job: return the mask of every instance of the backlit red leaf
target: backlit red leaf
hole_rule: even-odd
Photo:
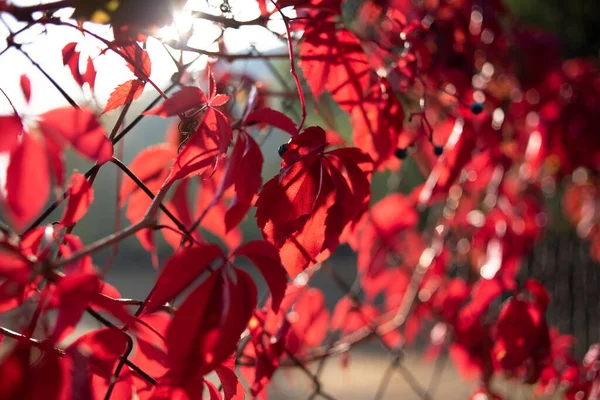
[[[41,212],[47,201],[50,189],[50,181],[47,154],[41,142],[30,134],[24,134],[20,144],[13,149],[7,170],[6,193],[6,205],[12,220],[19,230],[30,222]]]
[[[227,163],[224,175],[217,191],[216,196],[220,196],[229,188],[234,184],[235,194],[225,214],[225,222],[226,232],[230,231],[241,222],[247,213],[262,183],[262,178],[261,174],[262,170],[263,160],[262,152],[256,142],[250,136],[240,133],[234,148]]]
[[[18,136],[22,133],[23,129],[23,125],[20,117],[13,115],[8,116],[0,116],[0,132],[3,132],[0,136],[0,152],[11,151],[18,142]]]
[[[168,99],[158,106],[144,113],[146,115],[154,115],[164,117],[169,117],[181,114],[185,112],[204,105],[207,101],[207,99],[204,93],[200,88],[191,86],[183,86],[181,90],[175,93]]]
[[[198,278],[209,268],[212,262],[223,256],[222,252],[218,246],[210,244],[204,244],[182,249],[170,258],[161,271],[147,305],[145,312],[150,313],[159,309],[162,305],[171,300]]]
[[[297,134],[297,128],[295,123],[288,117],[279,111],[268,108],[264,108],[252,111],[246,118],[244,122],[244,125],[248,126],[256,124],[263,124],[275,127],[293,136]]]
[[[123,55],[129,69],[135,74],[137,78],[144,82],[147,81],[151,73],[151,61],[146,50],[142,49],[139,44],[135,43],[119,48],[120,53]]]
[[[94,297],[100,291],[100,282],[96,273],[86,272],[79,273],[75,272],[64,277],[56,286],[57,292],[57,299],[58,315],[55,327],[52,335],[52,339],[55,343],[61,340],[74,329],[86,308]]]
[[[29,102],[31,98],[31,82],[28,76],[24,74],[22,74],[20,78],[20,85],[23,93],[25,97],[26,102]]]
[[[62,50],[63,65],[68,66],[71,73],[76,82],[81,86],[82,86],[84,82],[80,72],[79,67],[80,52],[76,51],[77,43],[75,42],[71,42],[66,45]]]
[[[94,90],[96,76],[97,74],[92,60],[90,56],[89,58],[88,56],[86,64],[86,69],[82,77],[83,81],[87,83],[92,91]]]
[[[210,106],[215,107],[221,106],[227,103],[229,99],[229,96],[222,94],[217,94],[217,95],[213,97],[210,101]]]
[[[77,222],[87,211],[91,203],[93,202],[94,194],[92,187],[85,177],[85,176],[79,173],[75,172],[71,179],[71,182],[67,191],[67,205],[64,211],[61,223],[66,226],[69,226]]]
[[[267,283],[272,296],[271,305],[273,312],[277,313],[284,296],[287,285],[287,277],[285,269],[281,266],[281,261],[278,250],[271,244],[265,241],[251,241],[238,248],[233,255],[247,257],[257,268]]]
[[[213,174],[216,169],[221,158],[226,152],[232,139],[233,133],[231,127],[227,121],[226,117],[219,111],[212,108],[208,108],[198,128],[181,151],[172,167],[168,182],[186,178],[192,175],[201,175],[208,177]]]
[[[403,129],[404,112],[402,106],[394,94],[390,85],[386,83],[377,83],[371,87],[364,101],[352,109],[351,120],[353,128],[353,139],[354,145],[371,155],[376,165],[380,165],[392,157],[397,146],[398,137]]]
[[[138,79],[134,79],[125,82],[121,84],[112,92],[104,109],[103,113],[106,113],[124,105],[129,104],[133,101],[139,98],[143,92],[144,88],[144,83]]]
[[[283,160],[280,174],[269,181],[263,186],[256,204],[257,208],[256,219],[265,239],[280,248],[282,261],[292,279],[311,263],[315,262],[318,256],[334,250],[339,242],[339,238],[346,225],[357,219],[367,206],[370,195],[370,174],[372,167],[372,161],[369,156],[357,149],[349,148],[325,152],[326,143],[324,130],[318,127],[309,127],[300,134],[293,137],[282,156]]]
[[[169,170],[169,165],[177,155],[176,149],[172,146],[167,144],[158,144],[160,145],[149,146],[140,152],[129,165],[129,169],[152,191],[156,194],[168,176]],[[127,197],[139,189],[135,182],[126,176],[121,187],[119,196],[122,205],[126,201]]]
[[[230,357],[235,350],[240,337],[250,318],[256,304],[256,289],[252,280],[245,272],[235,269],[236,281],[235,284],[224,270],[220,269],[214,273],[196,289],[192,292],[177,311],[167,333],[167,343],[171,368],[175,386],[181,386],[194,377],[204,375],[213,370]]]
[[[52,110],[42,115],[39,124],[40,128],[44,134],[61,144],[68,143],[72,146],[80,153],[90,159],[102,164],[110,160],[113,154],[113,147],[111,142],[106,135],[105,129],[100,125],[95,115],[90,110],[84,109],[77,109],[70,107],[65,107]]]
[[[365,94],[369,86],[369,73],[370,69],[367,57],[361,46],[359,39],[350,31],[343,29],[337,29],[334,22],[324,22],[310,27],[305,33],[303,42],[300,44],[301,68],[315,98],[319,97],[324,91],[328,91],[343,110],[349,113],[354,107],[363,103]]]
[[[225,400],[244,400],[246,391],[244,387],[239,380],[235,373],[235,357],[231,357],[215,369],[223,388],[224,396]]]

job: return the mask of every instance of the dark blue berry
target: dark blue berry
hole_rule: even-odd
[[[405,148],[397,148],[395,151],[395,156],[399,159],[405,159],[407,156],[407,149]]]
[[[473,114],[476,115],[480,114],[484,109],[483,103],[475,102],[470,105],[470,109]]]
[[[435,145],[434,147],[434,151],[435,155],[439,156],[440,155],[443,153],[443,146]]]
[[[284,157],[283,156],[288,150],[288,145],[286,144],[281,144],[278,149],[278,153],[280,157]]]

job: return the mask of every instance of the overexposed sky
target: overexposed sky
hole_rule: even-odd
[[[111,51],[99,56],[100,48],[98,40],[84,36],[73,28],[58,26],[36,26],[17,36],[17,42],[24,44],[23,49],[79,103],[90,98],[90,93],[83,93],[72,77],[67,67],[63,66],[61,51],[65,44],[75,41],[79,43],[78,49],[83,53],[81,63],[85,61],[85,54],[92,56],[97,72],[95,95],[100,108],[104,106],[111,92],[121,83],[134,77],[121,58]],[[37,115],[51,109],[68,104],[51,84],[21,53],[14,49],[10,49],[0,57],[0,86],[12,100],[19,113],[25,116]],[[228,50],[233,53],[246,52],[252,44],[263,53],[279,48],[285,52],[285,47],[281,40],[271,33],[260,27],[247,26],[236,30],[231,29],[227,31],[224,37]],[[165,87],[169,84],[171,75],[176,71],[174,65],[162,44],[157,39],[148,39],[147,47],[152,63],[152,73],[151,78],[158,86]],[[194,33],[189,42],[189,46],[216,51],[217,47],[211,44],[220,35],[220,29],[211,22],[204,20],[193,20]],[[174,17],[180,29],[184,29],[192,23],[190,15],[191,10],[202,11],[221,16],[219,8],[222,0],[189,0],[184,10]],[[239,20],[249,20],[257,17],[259,13],[257,3],[252,0],[229,0],[232,12],[229,16]],[[20,74],[26,74],[32,81],[32,96],[30,104],[26,104],[19,83]],[[111,38],[110,27],[86,23],[85,28],[106,38]],[[3,13],[1,18],[14,32],[24,25],[16,21],[10,15]],[[276,13],[268,26],[273,30],[280,33],[285,31],[283,23]],[[173,39],[177,34],[177,27],[172,26],[161,29],[160,34],[166,39]],[[11,114],[12,110],[5,98],[0,98],[0,115]],[[0,50],[6,47],[7,28],[3,23],[0,27]],[[41,2],[28,0],[16,0],[13,4],[24,5],[35,5]],[[195,69],[202,69],[207,61],[205,57],[196,64]],[[195,53],[186,53],[183,60],[190,60],[196,57]],[[68,18],[73,10],[63,10],[60,15]],[[151,86],[147,85],[145,92],[156,92]],[[180,53],[171,49],[172,54],[178,59]]]

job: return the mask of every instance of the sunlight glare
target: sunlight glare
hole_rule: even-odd
[[[194,20],[192,16],[190,10],[184,10],[175,13],[173,17],[173,23],[160,29],[158,35],[161,39],[166,40],[179,40],[180,37],[183,36],[192,29]]]

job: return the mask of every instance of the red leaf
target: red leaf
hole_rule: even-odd
[[[315,98],[318,98],[323,91],[328,91],[344,111],[350,113],[354,107],[363,103],[364,96],[369,86],[369,73],[370,69],[367,57],[362,48],[359,39],[350,31],[343,29],[337,29],[332,21],[312,25],[304,34],[304,41],[300,44],[301,68]]]
[[[217,169],[216,173],[209,179],[203,180],[198,187],[196,198],[196,206],[195,215],[199,216],[204,215],[200,226],[205,229],[222,240],[229,250],[234,250],[239,246],[242,240],[242,236],[240,231],[237,227],[227,231],[226,226],[227,210],[224,201],[224,196],[217,196],[217,187],[221,170]]]
[[[125,82],[121,84],[112,92],[104,109],[103,113],[106,113],[124,105],[129,104],[140,97],[142,95],[144,88],[144,84],[141,80],[137,79],[133,79]]]
[[[218,94],[212,98],[209,103],[211,107],[216,107],[221,106],[225,104],[229,101],[229,96],[222,94]]]
[[[204,382],[206,385],[208,389],[209,396],[209,400],[222,400],[222,397],[218,389],[209,381],[205,380]]]
[[[334,250],[339,242],[339,238],[346,225],[358,219],[368,204],[370,193],[370,172],[372,165],[372,159],[357,149],[348,148],[325,152],[325,133],[320,127],[309,127],[300,134],[293,137],[287,145],[287,150],[283,155],[282,168],[278,177],[274,177],[264,185],[256,204],[257,208],[256,219],[265,239],[280,248],[282,261],[292,279],[318,257]]]
[[[261,150],[252,137],[244,134],[240,134],[233,151],[230,156],[223,178],[215,196],[220,196],[230,187],[235,184],[235,195],[226,212],[225,217],[225,224],[226,232],[230,231],[242,221],[252,204],[254,197],[257,193],[262,183],[261,171],[262,173],[263,158]]]
[[[369,304],[357,304],[347,295],[340,299],[337,303],[328,326],[335,330],[342,330],[343,333],[356,331],[366,325],[372,324],[379,315],[378,310],[373,306]]]
[[[72,273],[62,278],[56,286],[57,292],[57,300],[58,314],[55,328],[52,334],[52,342],[56,343],[62,340],[68,334],[72,331],[81,318],[82,314],[93,298],[100,291],[100,281],[95,273],[87,272]]]
[[[75,172],[71,179],[71,183],[67,191],[67,195],[68,201],[61,220],[61,224],[68,226],[75,224],[80,218],[84,216],[93,200],[94,196],[93,188],[83,174]]]
[[[127,334],[118,329],[112,328],[106,328],[90,332],[82,336],[65,350],[66,354],[72,359],[74,363],[71,374],[73,378],[73,386],[78,388],[78,393],[84,393],[93,400],[99,400],[105,398],[106,393],[113,380],[113,374],[116,364],[129,346],[130,340]],[[131,374],[122,373],[117,379],[111,398],[127,400],[132,398],[132,386]]]
[[[18,136],[22,133],[23,129],[21,118],[15,115],[8,116],[0,116],[0,132],[3,132],[0,136],[0,152],[10,151],[14,148],[18,141]]]
[[[207,357],[213,357],[212,354],[203,354],[196,351],[200,343],[201,330],[208,330],[210,326],[202,321],[209,318],[208,314],[219,304],[223,283],[219,273],[213,273],[196,289],[191,293],[178,309],[167,331],[167,345],[170,368],[177,386],[183,384],[185,380],[191,378],[196,375],[197,370]]]
[[[151,313],[157,310],[164,304],[172,299],[179,294],[195,280],[201,276],[203,272],[207,270],[213,261],[224,256],[218,246],[210,244],[202,244],[194,247],[186,248],[178,252],[169,259],[160,274],[158,278],[148,302],[145,312]]]
[[[207,102],[204,92],[199,87],[185,86],[181,88],[182,89],[171,96],[171,97],[156,107],[144,113],[144,115],[155,115],[163,117],[169,117],[178,115],[201,106]]]
[[[16,281],[24,284],[28,279],[31,272],[31,265],[19,254],[18,249],[13,249],[13,251],[4,251],[0,252],[0,277],[4,278],[9,281]],[[10,248],[10,243],[3,243],[6,247]]]
[[[144,217],[152,201],[146,193],[140,190],[136,191],[130,196],[128,205],[125,214],[129,221],[133,224],[139,223]],[[143,248],[152,254],[153,260],[153,265],[157,267],[157,259],[156,248],[154,242],[154,231],[151,229],[143,229],[135,233]]]
[[[320,345],[324,338],[328,330],[328,324],[330,317],[329,311],[325,305],[324,294],[319,290],[314,288],[310,288],[301,292],[293,310],[297,313],[298,317],[295,321],[291,322],[291,331],[288,338],[288,347],[292,353],[296,354],[308,347],[312,347]]]
[[[290,134],[292,137],[298,133],[296,125],[291,119],[279,111],[268,108],[263,108],[261,109],[252,111],[246,118],[244,122],[245,127],[255,124],[264,124],[272,126]]]
[[[404,112],[402,106],[393,92],[391,86],[387,82],[376,84],[372,86],[365,100],[351,111],[351,121],[353,128],[353,141],[355,146],[368,153],[378,166],[392,157],[397,146],[398,138],[403,129]]]
[[[40,128],[45,135],[55,140],[60,144],[69,143],[81,154],[101,164],[110,160],[113,154],[113,147],[111,142],[106,135],[104,128],[99,123],[95,115],[90,111],[86,109],[75,109],[71,107],[65,107],[50,111],[42,115],[39,124]]]
[[[137,78],[146,83],[151,73],[151,61],[147,52],[136,43],[132,43],[119,49],[127,63],[128,68],[135,74]]]
[[[149,146],[140,152],[129,165],[129,169],[155,194],[156,194],[168,176],[169,170],[169,165],[177,155],[176,149],[172,146],[167,144],[158,144],[160,145]],[[122,205],[130,195],[139,189],[135,182],[126,176],[121,187],[119,197]]]
[[[36,356],[36,362],[30,365],[30,360],[32,353],[30,348],[23,345],[18,345],[4,357],[0,366],[0,399],[18,399],[33,400],[48,399],[67,400],[67,395],[71,390],[69,376],[64,358],[60,358],[56,353],[48,351]]]
[[[84,82],[80,72],[79,67],[80,52],[76,51],[77,44],[76,42],[73,42],[66,44],[62,51],[63,65],[68,66],[73,77],[76,82],[81,86],[82,86]]]
[[[233,134],[232,130],[225,117],[221,112],[210,107],[206,112],[200,125],[179,154],[171,169],[169,179],[169,183],[180,179],[184,179],[194,174],[209,176],[213,174],[216,169],[221,156],[225,154],[231,142]]]
[[[62,146],[58,144],[55,140],[47,137],[45,142],[50,165],[50,171],[54,179],[55,186],[62,187],[65,179],[65,164],[64,155],[62,150]]]
[[[277,313],[284,296],[287,285],[287,277],[285,269],[281,266],[281,261],[278,250],[267,241],[252,241],[247,243],[235,251],[233,255],[247,257],[257,268],[267,283],[272,297],[271,305],[273,312]]]
[[[41,143],[30,134],[24,134],[21,143],[11,151],[10,161],[7,170],[6,193],[6,204],[11,217],[18,229],[22,228],[40,214],[48,199],[50,186],[48,162],[45,149]]]
[[[195,376],[202,376],[215,369],[228,358],[235,350],[240,337],[251,317],[256,304],[256,288],[251,278],[244,272],[234,268],[236,282],[235,285],[224,269],[215,272],[193,292],[188,297],[176,312],[167,332],[167,341],[170,364],[175,386],[181,386]]]
[[[235,367],[235,357],[231,357],[221,365],[215,369],[223,388],[224,396],[225,400],[245,400],[245,391],[244,387],[239,380],[234,371]]]
[[[29,102],[31,98],[31,82],[28,76],[24,74],[22,74],[20,78],[20,85],[26,100],[26,102]]]
[[[88,56],[86,64],[86,69],[82,77],[83,82],[87,82],[91,90],[93,91],[95,86],[95,82],[96,76],[97,74],[92,60],[90,56],[89,58]]]
[[[186,180],[179,182],[170,200],[166,205],[170,212],[187,228],[191,228],[194,222],[190,207],[188,196],[188,191],[190,180]],[[179,231],[179,229],[169,217],[164,212],[160,217],[161,224],[172,227],[175,230],[167,229],[162,229],[161,231],[165,239],[173,248],[177,249],[181,244],[182,235]],[[191,233],[198,241],[199,237],[197,230]]]

